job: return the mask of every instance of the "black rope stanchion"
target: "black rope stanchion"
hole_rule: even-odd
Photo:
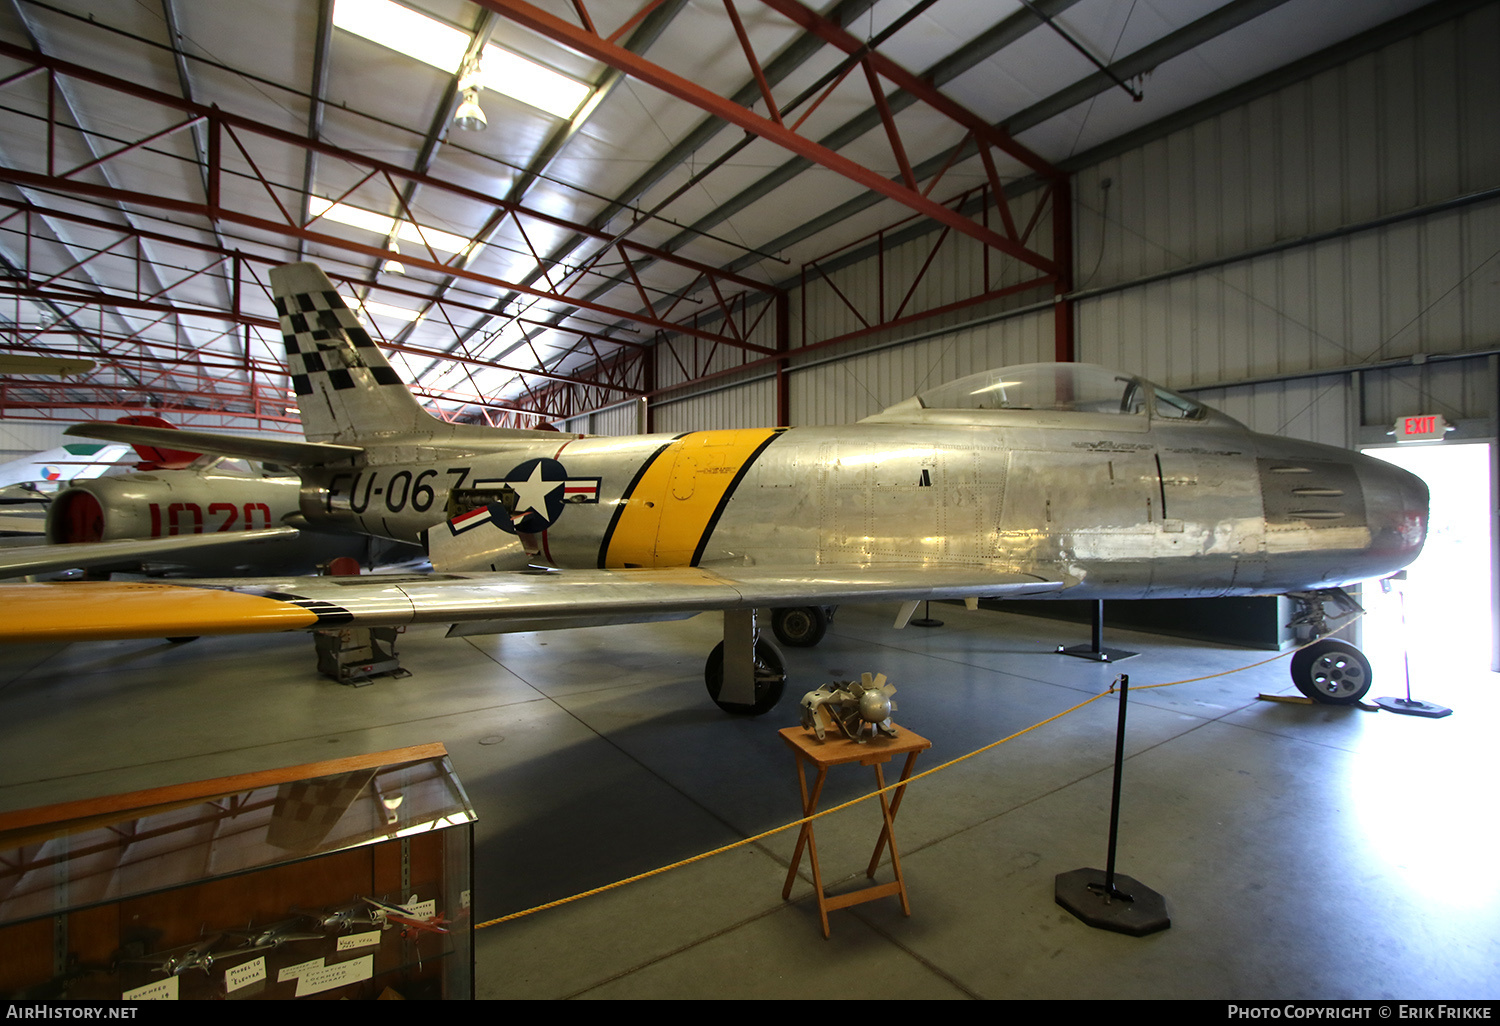
[[[1409,646],[1405,611],[1404,585],[1397,588],[1402,628],[1402,648],[1406,690],[1405,698],[1395,697],[1381,697],[1374,700],[1376,705],[1384,710],[1404,715],[1412,715],[1429,718],[1443,718],[1452,714],[1452,708],[1412,699],[1409,657]],[[1381,581],[1382,587],[1389,594],[1394,581],[1404,582],[1407,578],[1407,570],[1402,570]]]
[[[1128,692],[1128,675],[1121,674],[1117,681],[1120,690],[1106,871],[1087,867],[1060,874],[1055,879],[1055,901],[1087,925],[1141,937],[1168,928],[1170,924],[1164,897],[1131,877],[1115,873]]]

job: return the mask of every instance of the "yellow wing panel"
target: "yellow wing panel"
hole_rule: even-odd
[[[53,583],[8,585],[5,589],[6,615],[0,619],[0,642],[70,641],[214,634],[259,633],[310,628],[319,620],[315,612],[277,599],[210,588],[134,582],[59,582]]]

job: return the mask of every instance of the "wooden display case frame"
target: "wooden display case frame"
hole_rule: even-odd
[[[227,998],[473,998],[471,883],[474,812],[441,744],[419,746],[0,814],[0,995],[14,999]],[[321,926],[308,914],[353,908],[348,925]],[[255,934],[281,924],[286,932],[277,946],[252,950]],[[401,908],[414,896],[419,903],[409,915],[380,912],[368,899]]]

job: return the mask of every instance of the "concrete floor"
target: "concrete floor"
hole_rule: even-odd
[[[913,913],[889,899],[832,914],[832,938],[822,939],[807,872],[788,903],[779,894],[796,835],[790,831],[662,876],[477,933],[477,993],[484,998],[1500,998],[1500,901],[1492,751],[1500,710],[1493,675],[1435,664],[1417,672],[1417,695],[1458,709],[1448,720],[1256,701],[1258,691],[1291,693],[1283,660],[1261,669],[1132,695],[1119,868],[1165,895],[1173,927],[1141,940],[1084,927],[1052,902],[1056,873],[1104,863],[1116,699],[1108,696],[1050,725],[912,786],[896,825]],[[935,741],[919,771],[976,749],[1097,694],[1123,669],[1136,687],[1247,666],[1266,654],[1109,630],[1105,643],[1143,653],[1113,668],[1052,655],[1053,644],[1087,640],[1085,627],[943,604],[941,629],[891,631],[892,608],[844,607],[821,647],[787,652],[791,678],[782,707],[759,719],[725,718],[707,700],[700,680],[704,655],[718,638],[718,619],[462,640],[413,629],[399,647],[413,677],[354,690],[316,677],[306,636],[10,647],[0,658],[0,810],[442,740],[477,810],[476,918],[480,922],[679,860],[796,819],[799,807],[792,760],[775,731],[796,722],[799,696],[826,680],[883,671],[897,687],[898,721]],[[820,822],[817,833],[825,879],[854,882],[878,830],[878,807],[869,802]],[[873,773],[835,769],[825,805],[870,789]],[[1398,666],[1371,694],[1400,694]]]

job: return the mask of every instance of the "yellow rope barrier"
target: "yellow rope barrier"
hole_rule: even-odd
[[[746,846],[894,790],[907,786],[995,748],[1074,712],[1116,691],[1113,681],[1107,689],[1063,711],[989,744],[898,782],[830,808],[712,850],[595,888],[477,924],[474,929],[481,929],[518,919],[637,882]],[[1315,638],[1309,642],[1255,663],[1199,677],[1150,685],[1138,685],[1133,690],[1144,690],[1198,682],[1250,670],[1284,658],[1323,639]]]

